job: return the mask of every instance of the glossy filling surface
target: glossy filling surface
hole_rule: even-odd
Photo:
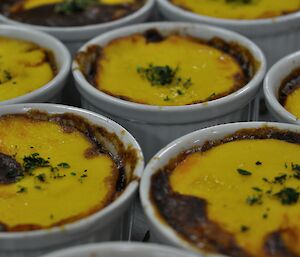
[[[81,26],[102,23],[113,21],[124,17],[136,11],[144,5],[145,1],[143,0],[66,0],[7,0],[0,4],[0,12],[4,15],[20,22],[43,26],[58,27]]]
[[[279,102],[283,105],[285,109],[298,118],[300,118],[300,69],[298,68],[291,72],[291,73],[288,77],[284,79],[280,87],[278,95],[279,95]]]
[[[269,18],[276,17],[299,11],[300,7],[300,0],[288,0],[284,1],[264,0],[169,0],[174,4],[182,8],[195,13],[202,15],[214,17],[218,18],[243,20],[243,19],[247,20]]]
[[[0,36],[0,101],[8,100],[17,97],[27,94],[47,84],[51,80],[53,79],[56,73],[56,67],[51,53],[37,45],[30,42]]]
[[[48,121],[43,113],[34,118],[25,115],[14,115],[0,117],[0,226],[3,231],[23,231],[47,228],[72,222],[85,217],[103,208],[116,198],[123,189],[120,185],[120,177],[127,178],[117,161],[95,138],[91,129],[89,135],[69,125],[78,122],[84,127],[84,121],[72,116],[64,117],[57,116]]]
[[[143,104],[163,106],[178,106],[204,102],[216,99],[227,95],[237,90],[246,84],[251,78],[253,69],[250,54],[243,55],[243,50],[236,45],[231,45],[219,39],[215,39],[208,42],[198,40],[187,36],[173,35],[163,37],[155,31],[149,31],[144,34],[137,34],[115,40],[101,49],[90,48],[88,52],[99,52],[95,59],[93,74],[87,74],[88,80],[98,89],[110,95],[126,100]],[[84,73],[84,56],[82,52],[77,59]],[[240,53],[241,58],[237,60]]]
[[[207,142],[202,149],[193,149],[181,155],[175,161],[155,175],[152,180],[152,198],[164,220],[172,226],[182,237],[186,239],[196,247],[212,252],[218,252],[235,257],[300,256],[300,226],[298,221],[300,216],[299,200],[300,190],[300,134],[268,128],[258,130],[239,132],[223,140],[212,142]],[[161,188],[166,188],[167,194]]]

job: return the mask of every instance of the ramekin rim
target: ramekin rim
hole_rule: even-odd
[[[273,89],[276,85],[275,83],[271,84],[271,79],[272,77],[276,72],[287,64],[291,62],[296,59],[300,59],[300,51],[297,51],[284,57],[278,61],[270,68],[265,77],[263,85],[263,88],[265,99],[274,112],[287,122],[300,125],[300,119],[296,117],[296,116],[285,109],[279,102]],[[286,74],[287,77],[290,74]]]
[[[121,25],[135,19],[136,18],[141,16],[149,11],[154,6],[155,2],[155,0],[146,0],[146,3],[140,8],[136,11],[126,16],[116,20],[108,22],[88,25],[80,26],[58,27],[52,27],[37,25],[26,23],[16,21],[5,16],[1,14],[0,15],[0,22],[1,20],[10,24],[17,25],[19,25],[37,30],[43,31],[47,33],[58,33],[60,32],[75,33],[83,31],[81,30],[90,31],[102,29],[108,29],[116,26]]]
[[[222,133],[222,131],[230,130],[230,132],[226,132],[225,135],[221,134],[219,138],[223,138],[227,135],[229,135],[241,129],[267,127],[275,127],[281,130],[288,130],[300,132],[300,127],[294,124],[276,122],[258,121],[253,122],[240,122],[223,124],[205,128],[187,134],[173,141],[156,153],[147,164],[144,170],[140,184],[139,193],[142,207],[147,218],[150,222],[159,232],[161,234],[174,244],[180,247],[201,253],[201,250],[197,249],[193,244],[184,239],[169,225],[157,215],[157,210],[151,200],[150,191],[151,179],[163,165],[159,165],[159,162],[163,159],[167,163],[172,157],[164,157],[168,152],[174,149],[180,150],[181,152],[192,147],[197,142],[193,138],[200,135],[208,134],[212,135],[218,132]],[[208,257],[213,256],[219,253],[208,253]],[[209,137],[204,139],[209,141]],[[187,147],[190,143],[192,146]]]
[[[202,109],[208,109],[224,105],[225,104],[246,94],[254,88],[259,86],[263,79],[266,71],[266,64],[267,62],[263,52],[256,44],[247,38],[235,32],[209,25],[203,25],[186,22],[152,22],[148,23],[145,23],[128,26],[104,33],[92,39],[83,45],[78,51],[79,52],[84,50],[90,45],[99,44],[99,41],[106,37],[112,36],[113,40],[119,37],[115,35],[125,30],[139,29],[140,27],[145,30],[157,26],[159,31],[163,26],[169,26],[171,30],[181,27],[195,27],[199,29],[204,28],[222,34],[228,34],[234,37],[237,42],[241,42],[247,44],[247,48],[252,53],[256,52],[259,58],[260,66],[252,79],[244,86],[238,90],[224,97],[211,101],[202,103],[180,106],[159,106],[143,104],[123,100],[113,96],[111,96],[97,89],[87,81],[79,69],[76,59],[73,59],[72,66],[72,70],[73,76],[83,90],[96,97],[99,99],[118,105],[124,108],[132,109],[141,111],[164,112],[173,112],[190,111]]]
[[[255,25],[259,26],[264,25],[269,25],[283,22],[287,22],[296,19],[300,19],[300,10],[296,12],[289,14],[271,18],[267,18],[252,20],[227,19],[214,17],[210,16],[207,16],[195,13],[192,12],[179,7],[171,3],[167,0],[157,0],[158,4],[169,10],[178,12],[178,15],[182,16],[186,18],[191,18],[200,22],[207,22],[211,24],[217,25],[230,26],[235,26],[241,28],[248,26]]]
[[[126,249],[126,251],[133,251],[137,250],[137,251],[145,249],[148,250],[159,250],[162,252],[166,252],[172,254],[176,256],[178,252],[181,257],[186,256],[190,257],[194,257],[198,256],[191,252],[186,252],[182,250],[170,246],[154,243],[150,243],[146,244],[139,242],[132,242],[117,241],[113,242],[97,243],[88,244],[81,246],[70,247],[66,249],[47,254],[40,257],[55,257],[62,256],[59,254],[63,254],[63,256],[71,256],[72,253],[78,250],[83,253],[91,251],[99,251],[109,249],[115,249],[119,251]]]
[[[93,118],[98,120],[102,127],[106,122],[112,128],[117,129],[121,134],[121,131],[125,131],[124,136],[130,141],[130,145],[136,150],[138,156],[137,163],[133,174],[135,177],[127,186],[120,196],[118,197],[106,207],[96,212],[77,221],[60,226],[50,228],[31,231],[17,232],[0,232],[0,240],[10,240],[26,238],[34,238],[38,237],[64,233],[67,231],[77,231],[94,223],[98,220],[106,217],[110,213],[114,211],[137,191],[144,168],[144,157],[140,146],[134,137],[123,127],[116,122],[100,114],[84,109],[76,107],[59,104],[39,103],[27,103],[23,104],[14,104],[1,107],[0,118],[6,110],[15,109],[19,111],[13,111],[10,113],[25,113],[33,109],[33,110],[56,109],[48,113],[73,113],[94,123],[89,116],[93,117]],[[122,138],[119,139],[123,142]],[[62,112],[58,111],[62,109]]]
[[[46,40],[52,44],[51,48],[45,47],[48,51],[49,49],[52,53],[58,51],[63,56],[61,66],[57,74],[47,83],[41,87],[33,91],[23,95],[10,99],[4,101],[0,101],[0,106],[32,101],[35,98],[42,94],[50,91],[54,88],[58,86],[66,78],[70,71],[71,67],[71,57],[70,53],[66,47],[61,41],[54,37],[48,34],[41,31],[38,31],[27,28],[14,26],[5,24],[0,24],[0,30],[3,29],[8,30],[21,31],[31,35],[36,39],[42,38]],[[28,39],[23,38],[23,40],[33,42]],[[44,47],[43,45],[39,44],[39,46]],[[55,57],[55,61],[57,65],[57,61]]]

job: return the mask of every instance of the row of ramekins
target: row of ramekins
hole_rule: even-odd
[[[21,26],[46,32],[53,35],[64,42],[72,52],[75,52],[82,43],[100,34],[113,29],[129,25],[144,22],[150,18],[155,19],[153,14],[158,12],[163,16],[159,19],[164,19],[173,21],[190,22],[194,22],[200,24],[206,24],[225,28],[242,34],[248,37],[261,47],[266,55],[269,64],[271,64],[288,54],[298,50],[298,42],[300,38],[300,12],[298,12],[273,18],[269,18],[252,20],[243,20],[223,19],[205,16],[196,14],[172,4],[169,0],[146,0],[145,5],[134,13],[118,20],[101,24],[91,25],[76,27],[50,27],[33,25],[17,22],[0,14],[0,22],[13,25]]]
[[[182,238],[172,227],[162,220],[156,208],[151,196],[151,189],[152,177],[178,155],[183,152],[196,147],[200,147],[208,141],[213,141],[220,140],[242,129],[252,129],[271,127],[285,132],[289,131],[297,133],[300,133],[300,127],[295,125],[283,123],[248,122],[225,124],[195,131],[180,138],[172,142],[157,153],[150,161],[144,170],[144,161],[142,152],[137,142],[126,130],[116,123],[98,114],[78,108],[61,105],[51,104],[18,104],[14,105],[8,105],[0,107],[0,117],[9,114],[24,114],[32,110],[36,110],[52,114],[72,113],[85,119],[97,126],[105,128],[109,132],[113,133],[120,139],[126,149],[136,150],[137,156],[133,172],[133,179],[129,182],[124,191],[116,200],[103,209],[93,214],[78,221],[49,229],[21,232],[0,232],[0,257],[35,257],[48,252],[74,245],[79,245],[85,243],[97,242],[110,240],[115,229],[121,225],[120,219],[135,198],[135,194],[139,186],[140,189],[140,197],[144,211],[149,221],[151,231],[160,243],[179,247],[191,251],[196,251],[201,255],[212,257],[221,256],[207,253],[205,254]],[[78,248],[74,250],[68,250],[65,254],[49,256],[70,256],[75,253],[74,257],[88,249],[88,247],[78,251]],[[189,253],[183,254],[179,252],[173,256],[189,256]],[[154,257],[155,252],[153,249],[153,254],[143,255],[144,256]],[[115,253],[108,256],[119,256]],[[91,247],[93,251],[98,247]]]
[[[208,26],[185,23],[175,23],[162,22],[158,23],[149,23],[130,26],[105,33],[93,39],[84,45],[80,50],[84,51],[90,45],[94,44],[102,46],[117,38],[143,32],[154,27],[164,35],[176,32],[182,35],[189,35],[196,38],[207,39],[218,37],[226,41],[234,41],[247,48],[260,65],[255,75],[247,85],[235,92],[222,98],[204,103],[182,106],[163,107],[134,103],[111,96],[100,91],[90,84],[78,68],[78,63],[74,60],[72,68],[77,88],[80,92],[82,107],[104,115],[118,122],[132,133],[141,145],[147,160],[156,152],[171,141],[183,135],[195,130],[213,125],[246,120],[247,105],[254,99],[260,88],[266,72],[266,61],[263,53],[253,42],[238,34],[226,30]],[[53,51],[59,70],[57,76],[46,85],[39,89],[26,95],[10,100],[1,102],[0,105],[34,102],[59,102],[61,91],[67,80],[71,62],[71,58],[66,48],[56,39],[43,33],[27,29],[2,25],[0,29],[0,35],[29,40]],[[265,96],[270,110],[277,120],[296,124],[300,124],[296,117],[285,110],[277,100],[279,87],[283,79],[289,75],[291,71],[300,66],[300,53],[296,53],[285,58],[271,68],[265,80]]]

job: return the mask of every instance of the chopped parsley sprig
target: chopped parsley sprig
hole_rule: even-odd
[[[178,76],[179,67],[173,68],[168,65],[163,66],[159,66],[151,64],[150,64],[146,67],[137,67],[137,73],[144,79],[148,80],[152,86],[163,86],[174,85],[178,86],[180,85],[186,88],[192,85],[191,79],[189,78],[185,79]],[[179,94],[179,96],[183,94],[182,90]]]
[[[97,3],[99,1],[97,0],[65,0],[61,3],[56,5],[55,10],[56,13],[64,14],[67,15],[85,10],[88,7]]]

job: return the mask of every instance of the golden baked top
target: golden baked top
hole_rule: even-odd
[[[78,54],[77,59],[81,70],[89,81],[98,89],[110,95],[126,100],[143,104],[163,106],[179,106],[210,101],[225,96],[243,87],[252,77],[255,71],[255,64],[251,55],[248,51],[235,43],[228,43],[216,38],[206,42],[192,37],[174,34],[164,37],[155,30],[149,30],[143,34],[136,34],[114,40],[104,47],[92,46],[84,52]]]
[[[220,253],[235,257],[267,257],[300,256],[300,225],[298,221],[300,216],[299,200],[300,192],[300,134],[287,131],[281,131],[274,128],[267,127],[259,129],[238,131],[234,134],[218,141],[208,141],[201,147],[188,150],[177,157],[152,177],[151,196],[160,216],[183,238],[189,242],[195,247],[209,252]]]
[[[1,231],[24,231],[48,228],[72,222],[92,214],[102,209],[114,200],[124,189],[132,177],[128,167],[135,165],[135,153],[129,149],[125,150],[123,145],[114,134],[110,134],[103,128],[90,124],[82,118],[69,114],[50,116],[44,113],[34,112],[23,115],[9,115],[0,117],[0,217]],[[117,152],[113,154],[107,149],[105,144],[107,140],[116,145]]]
[[[300,118],[300,69],[298,68],[294,70],[282,81],[278,94],[279,96],[279,102],[283,105],[285,109],[294,115],[298,118]]]
[[[270,18],[280,16],[299,11],[300,9],[300,0],[287,0],[283,1],[265,0],[170,0],[173,4],[177,5],[182,8],[201,15],[209,16],[219,18],[231,19],[244,20],[252,20],[257,19]]]
[[[4,15],[20,22],[43,26],[58,27],[81,26],[104,23],[116,20],[124,17],[140,9],[144,4],[146,0],[7,0],[0,3],[0,12]]]
[[[21,40],[0,36],[0,101],[8,100],[17,97],[27,94],[47,84],[51,80],[53,79],[57,71],[52,53],[41,47],[33,43]]]

